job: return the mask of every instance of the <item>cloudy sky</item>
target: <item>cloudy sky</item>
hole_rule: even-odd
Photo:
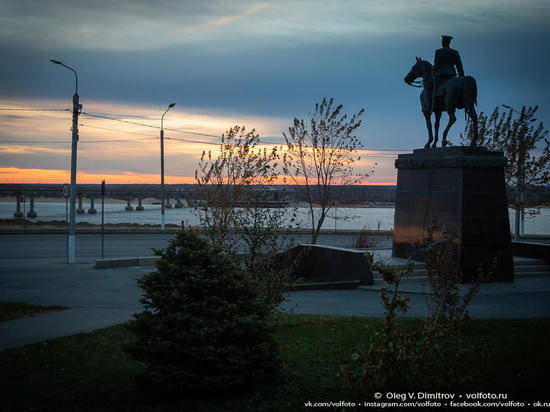
[[[424,146],[426,131],[418,100],[419,90],[405,85],[403,79],[418,55],[431,61],[443,33],[455,36],[452,44],[461,54],[466,74],[478,79],[478,110],[490,111],[497,105],[540,105],[539,118],[547,124],[550,119],[548,58],[550,3],[546,0],[435,1],[431,0],[351,1],[294,0],[260,1],[213,0],[209,1],[50,1],[0,0],[0,182],[66,182],[70,163],[70,112],[74,81],[73,73],[48,61],[53,57],[78,70],[80,95],[84,112],[158,127],[160,115],[170,101],[178,104],[165,118],[165,127],[181,131],[167,131],[165,136],[181,139],[166,141],[166,182],[191,182],[201,151],[218,141],[216,137],[235,124],[257,129],[266,145],[279,142],[294,117],[305,117],[316,102],[331,96],[350,113],[365,108],[364,122],[358,133],[367,151],[361,167],[366,170],[371,162],[380,164],[369,183],[395,183],[394,159],[397,152]],[[85,115],[81,116],[78,182],[93,183],[105,178],[110,182],[158,182],[159,167],[158,129]],[[449,137],[456,144],[464,123],[462,112]],[[39,108],[58,111],[5,110],[14,108]]]

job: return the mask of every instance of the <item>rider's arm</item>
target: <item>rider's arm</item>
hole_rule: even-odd
[[[457,68],[458,76],[462,77],[464,76],[464,72],[463,67],[460,56],[458,52],[456,52],[457,59],[456,64],[455,62]]]
[[[440,64],[440,51],[439,49],[435,51],[434,61],[433,70],[434,72],[439,68]]]

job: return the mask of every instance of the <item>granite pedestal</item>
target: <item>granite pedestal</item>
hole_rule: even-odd
[[[417,149],[411,154],[399,155],[395,163],[398,173],[392,256],[406,258],[421,246],[427,234],[427,229],[436,221],[441,229],[446,229],[456,234],[456,254],[457,264],[463,272],[465,282],[471,281],[481,267],[486,272],[493,272],[490,281],[513,281],[513,261],[511,251],[511,241],[504,175],[506,160],[501,152],[488,151],[482,148],[460,147],[448,147],[432,149]],[[415,259],[423,259],[420,253]]]

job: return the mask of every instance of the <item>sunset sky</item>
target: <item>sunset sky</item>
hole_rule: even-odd
[[[548,124],[550,119],[548,64],[550,4],[547,0],[377,1],[241,1],[223,0],[201,1],[22,1],[0,0],[0,182],[35,182],[62,183],[69,180],[71,112],[71,97],[74,91],[73,73],[48,61],[53,57],[78,70],[80,99],[85,113],[109,117],[125,122],[84,115],[80,119],[80,139],[78,151],[78,183],[95,183],[104,178],[111,183],[159,183],[160,161],[158,134],[159,118],[170,101],[178,104],[165,117],[166,132],[166,137],[181,139],[165,141],[166,183],[191,183],[202,150],[215,149],[221,133],[236,124],[256,129],[265,145],[283,143],[282,134],[296,117],[304,117],[322,97],[333,97],[349,114],[365,108],[364,123],[357,133],[367,150],[357,171],[368,170],[373,162],[380,164],[368,183],[394,184],[396,175],[393,164],[396,153],[424,146],[427,137],[418,99],[420,90],[404,85],[403,78],[419,56],[431,61],[443,33],[455,36],[451,46],[460,52],[466,74],[476,77],[478,84],[478,111],[491,111],[497,105],[539,105],[538,118]],[[462,110],[449,138],[458,145],[458,134],[465,127]],[[48,109],[48,111],[10,110],[14,108]],[[154,126],[134,125],[127,121]]]

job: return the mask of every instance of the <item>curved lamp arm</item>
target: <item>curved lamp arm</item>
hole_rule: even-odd
[[[75,75],[76,83],[75,92],[77,95],[78,91],[78,76],[76,70],[64,64],[60,61],[52,59],[50,59],[51,62],[58,65],[62,66],[72,71]]]

